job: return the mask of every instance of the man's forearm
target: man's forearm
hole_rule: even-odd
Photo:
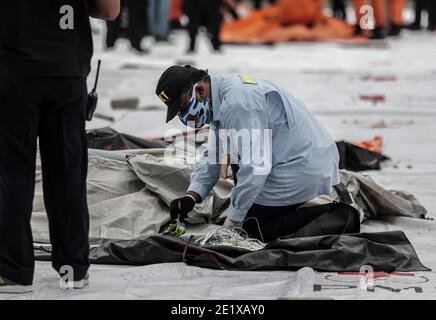
[[[113,21],[118,17],[120,10],[120,0],[88,0],[88,7],[89,15],[94,18],[106,20]]]

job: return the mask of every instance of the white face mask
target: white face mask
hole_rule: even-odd
[[[186,108],[178,115],[181,122],[186,125],[196,129],[198,129],[209,123],[211,119],[211,115],[210,100],[206,97],[202,99],[202,101],[197,100],[196,95],[196,90],[197,84],[193,88],[192,96]]]

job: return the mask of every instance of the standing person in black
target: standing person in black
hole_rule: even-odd
[[[415,19],[413,23],[407,26],[406,27],[411,30],[420,30],[422,29],[421,22],[422,12],[425,10],[429,11],[428,12],[428,24],[427,29],[432,32],[436,31],[436,1],[432,0],[415,0]]]
[[[254,9],[261,9],[262,7],[262,5],[264,1],[260,0],[252,0]],[[265,1],[269,4],[273,4],[277,1],[275,0],[267,0],[269,1]]]
[[[333,16],[342,20],[346,21],[347,16],[346,13],[346,4],[345,0],[332,0],[332,2]]]
[[[90,71],[90,62],[93,52],[93,47],[89,15],[98,18],[112,20],[119,14],[119,0],[0,0],[0,293],[24,293],[32,290],[34,267],[33,243],[30,222],[35,182],[35,167],[38,137],[42,163],[44,200],[49,222],[49,228],[52,247],[52,265],[59,274],[67,273],[75,288],[82,288],[88,284],[89,252],[88,234],[89,230],[89,217],[86,192],[87,162],[87,151],[85,131],[85,114],[87,103],[87,91],[86,78]]]
[[[147,26],[148,22],[147,15],[147,0],[121,0],[121,13],[115,21],[108,21],[107,25],[106,48],[109,49],[114,47],[117,39],[122,36],[128,38],[132,47],[139,53],[148,53],[146,49],[141,47],[141,42],[144,36],[147,32]]]
[[[221,7],[223,3],[223,0],[184,0],[183,5],[183,10],[189,19],[187,28],[189,33],[190,41],[188,51],[189,54],[195,51],[196,39],[199,27],[205,25],[207,28],[211,42],[214,51],[219,51],[221,46],[220,35],[221,21],[222,23]]]
[[[427,30],[434,32],[436,31],[436,1],[432,0],[427,0],[427,8],[429,17],[428,18],[428,23]]]

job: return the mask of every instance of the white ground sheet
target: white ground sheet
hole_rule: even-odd
[[[345,139],[351,141],[371,138],[377,134],[384,137],[383,151],[394,160],[390,166],[379,172],[369,172],[375,181],[389,189],[404,190],[414,194],[428,210],[430,216],[436,217],[436,35],[424,31],[414,34],[405,31],[402,38],[388,41],[388,48],[345,47],[340,45],[319,43],[292,43],[269,47],[246,47],[240,46],[224,47],[224,54],[212,54],[203,36],[199,40],[199,55],[183,56],[187,43],[186,34],[179,34],[171,38],[173,44],[153,44],[152,54],[140,57],[129,51],[127,41],[121,39],[116,50],[109,53],[102,51],[104,25],[95,22],[95,60],[102,57],[103,63],[99,94],[101,98],[98,112],[115,117],[114,123],[98,119],[89,124],[89,128],[111,126],[118,131],[144,137],[162,136],[168,128],[182,128],[176,120],[163,126],[165,114],[160,102],[154,95],[154,88],[160,74],[169,65],[182,61],[191,62],[216,74],[246,73],[271,80],[304,101],[337,140]],[[37,262],[33,293],[20,296],[1,295],[0,299],[278,299],[308,298],[365,299],[436,299],[436,272],[405,273],[386,275],[377,273],[367,279],[355,274],[319,273],[307,268],[294,272],[241,272],[217,271],[186,266],[182,263],[153,265],[144,267],[92,266],[90,270],[91,285],[82,291],[65,291],[59,288],[58,277],[47,262]],[[366,221],[361,231],[403,230],[414,246],[421,261],[428,267],[436,271],[436,222],[399,217],[392,217],[385,221]],[[111,99],[139,97],[141,106],[153,109],[148,111],[113,111],[110,107]],[[360,99],[360,95],[383,95],[386,101],[375,104]],[[144,44],[152,44],[151,39],[146,39]],[[122,68],[135,66],[140,69]],[[89,82],[93,80],[92,72]]]

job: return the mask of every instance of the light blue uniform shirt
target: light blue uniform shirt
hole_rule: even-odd
[[[268,81],[255,79],[256,84],[244,83],[241,76],[231,76],[227,77],[211,76],[213,119],[210,128],[208,145],[191,176],[191,181],[188,191],[196,192],[204,199],[218,181],[220,172],[220,163],[209,160],[219,160],[219,154],[229,154],[232,163],[238,163],[240,168],[237,174],[238,184],[232,189],[230,207],[228,216],[232,221],[240,222],[244,220],[247,212],[254,203],[267,206],[285,206],[305,202],[324,194],[330,194],[332,186],[339,184],[339,154],[334,140],[330,135],[308,110],[303,103]],[[270,130],[270,139],[262,139],[263,133],[242,146],[238,136],[220,136],[222,129],[233,129],[237,132],[242,129],[266,131]],[[259,153],[265,157],[249,157],[253,152]],[[232,149],[227,146],[233,144],[241,147]],[[271,141],[270,145],[262,142]]]

